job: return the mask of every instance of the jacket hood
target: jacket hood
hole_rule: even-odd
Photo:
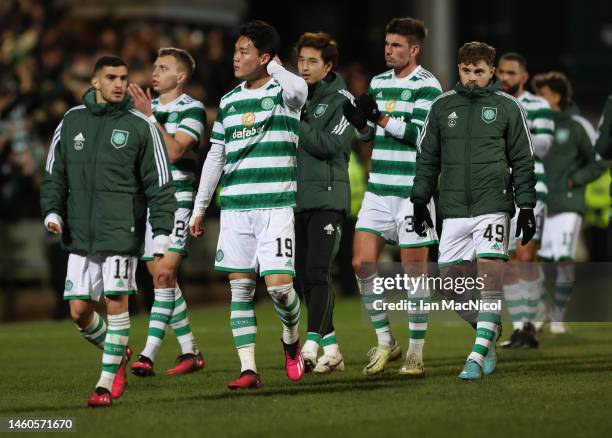
[[[116,103],[100,103],[96,102],[96,97],[95,88],[91,87],[83,94],[83,101],[86,107],[95,115],[100,115],[109,114],[120,111],[126,111],[133,107],[133,103],[131,98],[126,91],[123,101]]]
[[[575,102],[571,102],[566,109],[560,112],[555,112],[555,119],[559,119],[560,120],[564,119],[568,119],[575,115],[580,115],[580,110],[578,106]]]
[[[346,89],[346,85],[343,79],[337,72],[331,71],[327,76],[317,83],[314,87],[314,91],[311,98],[317,98],[327,96],[331,94],[335,93],[339,90]]]
[[[470,98],[476,98],[480,97],[487,96],[499,90],[499,83],[496,77],[493,77],[492,79],[486,87],[468,87],[464,86],[461,82],[456,82],[455,89],[457,93],[463,96]]]

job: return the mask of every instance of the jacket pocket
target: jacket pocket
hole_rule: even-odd
[[[132,232],[134,231],[134,208],[133,195],[129,193],[107,192],[98,192],[96,195],[95,210],[97,210],[98,220],[108,223],[112,223],[117,227]]]

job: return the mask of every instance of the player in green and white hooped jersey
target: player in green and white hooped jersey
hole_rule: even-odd
[[[221,229],[217,248],[215,269],[228,272],[231,291],[231,327],[241,363],[241,373],[238,379],[227,384],[230,389],[258,388],[261,384],[255,361],[256,322],[253,297],[257,270],[264,279],[275,308],[283,324],[282,342],[285,352],[285,371],[291,381],[300,380],[304,372],[304,363],[298,339],[298,326],[300,311],[300,300],[293,288],[295,239],[293,209],[295,205],[296,185],[295,167],[301,108],[307,100],[307,83],[300,77],[284,69],[276,55],[280,39],[275,29],[263,21],[253,21],[241,27],[233,58],[235,77],[243,82],[222,98],[211,136],[211,148],[206,158],[190,224],[190,232],[195,238],[203,234],[203,218],[222,173],[221,210]]]
[[[547,101],[527,91],[525,85],[529,78],[526,60],[521,54],[510,52],[501,56],[498,62],[497,73],[501,89],[517,99],[525,112],[534,150],[537,202],[534,212],[536,219],[536,233],[533,239],[524,246],[517,240],[512,239],[509,246],[510,258],[504,277],[504,294],[513,323],[513,332],[509,340],[502,343],[502,348],[512,348],[521,347],[536,348],[538,344],[534,322],[542,318],[542,310],[546,309],[544,298],[545,293],[543,272],[537,261],[537,252],[539,247],[546,214],[546,197],[547,191],[543,161],[553,143],[554,125],[554,114]],[[511,222],[510,237],[515,235],[517,212]]]
[[[137,108],[150,118],[162,134],[166,145],[176,192],[177,207],[169,251],[166,257],[158,261],[152,257],[153,235],[149,225],[147,225],[143,258],[153,279],[155,297],[151,312],[147,341],[138,361],[132,364],[132,372],[139,376],[154,376],[153,363],[170,324],[179,342],[181,350],[176,366],[165,373],[170,374],[181,374],[201,370],[204,366],[204,361],[195,341],[188,319],[185,299],[177,282],[177,271],[185,252],[188,222],[193,206],[193,195],[197,156],[197,151],[204,128],[206,119],[204,106],[184,93],[183,89],[195,68],[195,62],[188,52],[175,48],[163,48],[159,50],[152,75],[152,87],[160,95],[153,100],[149,88],[146,93],[137,85],[131,83],[129,90]]]
[[[377,274],[377,262],[385,243],[399,243],[402,264],[406,273],[416,277],[427,274],[428,246],[437,243],[435,229],[431,229],[424,239],[414,232],[412,223],[413,206],[409,198],[415,173],[416,153],[416,142],[433,101],[441,94],[441,87],[433,75],[418,64],[417,58],[427,31],[422,21],[409,18],[393,18],[387,26],[385,41],[385,61],[390,70],[373,78],[368,93],[356,98],[356,107],[345,103],[345,117],[358,129],[358,137],[365,142],[375,139],[367,191],[356,223],[353,252],[353,264],[363,301],[376,331],[378,343],[369,353],[369,362],[363,370],[366,376],[381,373],[388,361],[398,359],[402,351],[391,333],[387,311],[374,309],[374,302],[383,299],[383,296],[374,294],[373,287]],[[416,310],[409,312],[409,330],[410,342],[404,365],[399,370],[400,374],[418,376],[424,373],[422,353],[427,326],[428,312],[421,310],[419,304],[430,300],[430,292],[425,285],[416,290],[407,291],[410,299],[417,303]],[[429,209],[435,214],[432,202]]]

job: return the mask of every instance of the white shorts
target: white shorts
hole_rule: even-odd
[[[538,243],[540,243],[542,239],[542,235],[543,231],[544,223],[546,219],[546,206],[545,202],[538,200],[534,209],[534,213],[536,226],[536,232],[532,240]],[[512,219],[510,224],[509,245],[509,252],[514,252],[516,249],[516,242],[521,240],[522,234],[517,238],[515,237],[516,229],[516,225],[519,212],[518,206],[515,213]]]
[[[373,233],[383,238],[387,243],[395,245],[399,242],[401,248],[419,247],[436,244],[438,239],[435,227],[436,220],[434,203],[432,199],[428,206],[435,228],[429,228],[425,237],[419,236],[413,229],[413,205],[409,198],[404,198],[392,196],[382,196],[366,192],[359,212],[355,230]]]
[[[91,300],[99,301],[103,291],[105,296],[135,294],[137,290],[135,277],[137,262],[137,257],[107,253],[97,253],[86,256],[72,253],[69,255],[64,294],[64,300],[72,299]]]
[[[170,236],[170,245],[168,250],[179,253],[185,257],[187,253],[186,248],[189,233],[188,230],[189,222],[191,214],[191,209],[185,208],[177,208],[174,217],[174,227]],[[144,251],[141,259],[147,261],[154,260],[153,247],[153,233],[147,214],[147,218],[145,234]]]
[[[443,220],[442,231],[439,248],[439,263],[442,267],[465,261],[471,261],[477,258],[495,258],[508,259],[509,213],[495,213],[482,215],[471,218],[451,218]]]
[[[582,223],[582,216],[574,212],[565,212],[546,217],[541,247],[538,253],[540,257],[556,261],[563,260],[573,260],[576,254],[577,244]]]
[[[272,274],[284,274],[295,275],[294,266],[295,261],[294,212],[290,206],[284,208],[243,210],[222,210],[220,220],[220,231],[215,260],[215,270],[230,272],[259,272],[261,276]]]

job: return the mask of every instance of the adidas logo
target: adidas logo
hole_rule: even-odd
[[[449,113],[448,119],[457,119],[458,117],[455,111],[453,111],[450,115]]]
[[[327,224],[323,229],[326,233],[327,235],[331,235],[334,231],[334,228],[332,224]]]
[[[292,260],[288,260],[285,265],[285,266],[290,267],[294,266],[293,265]]]
[[[383,95],[382,96],[382,92],[379,92],[376,96],[377,99],[382,99]]]
[[[496,243],[492,245],[491,249],[498,250],[502,249],[501,248],[500,244],[498,243]]]
[[[75,136],[73,140],[76,141],[82,142],[85,141],[85,138],[81,132]]]
[[[228,110],[228,113],[232,113],[236,112],[236,108],[232,105]]]
[[[116,287],[125,287],[125,283],[120,279],[116,284]]]

